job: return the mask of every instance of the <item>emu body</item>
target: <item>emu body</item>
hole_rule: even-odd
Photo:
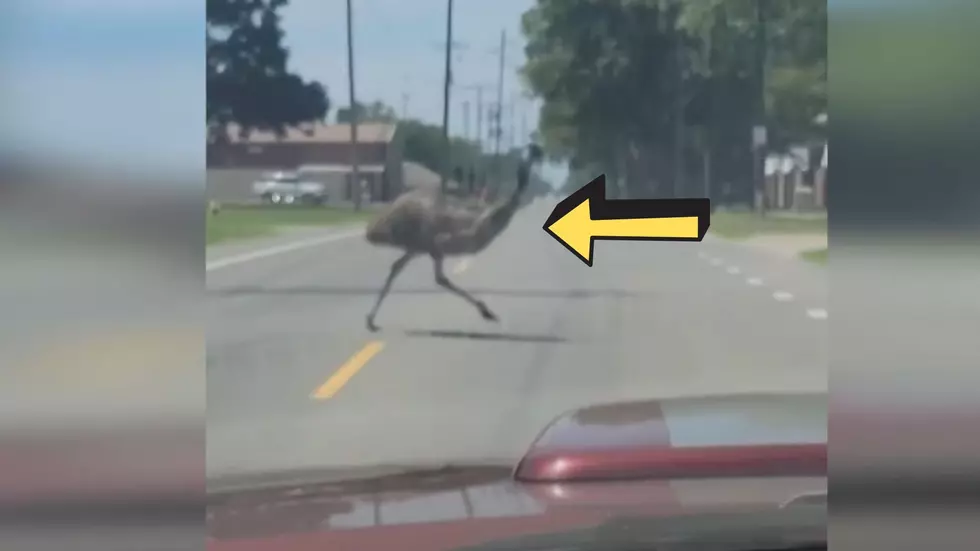
[[[391,203],[366,229],[366,239],[370,244],[401,249],[405,253],[394,262],[373,307],[367,317],[367,328],[376,332],[375,318],[394,281],[411,259],[425,254],[433,259],[436,283],[474,306],[483,318],[489,321],[497,321],[497,317],[484,303],[450,281],[444,272],[444,260],[447,256],[470,255],[481,252],[506,229],[520,205],[521,197],[529,183],[531,169],[543,157],[538,146],[530,146],[527,157],[519,165],[517,184],[511,195],[502,201],[492,204],[455,201],[437,192],[417,191],[406,193]]]

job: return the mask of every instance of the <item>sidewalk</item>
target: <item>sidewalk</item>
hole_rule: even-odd
[[[206,262],[211,262],[218,259],[226,258],[249,252],[320,237],[338,234],[349,234],[363,228],[365,223],[354,222],[350,224],[343,224],[327,226],[285,226],[279,227],[274,235],[268,236],[217,243],[206,247]]]
[[[827,220],[827,211],[787,211],[773,210],[767,212],[766,215],[778,218],[805,220]]]
[[[783,234],[759,235],[733,242],[781,256],[795,258],[805,251],[828,248],[828,237],[826,233],[802,233],[798,234]]]

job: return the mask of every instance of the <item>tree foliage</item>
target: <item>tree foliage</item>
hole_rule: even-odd
[[[540,0],[523,18],[523,27],[528,40],[526,51],[528,61],[522,73],[530,88],[545,100],[540,116],[543,144],[551,154],[569,156],[574,167],[592,164],[602,166],[614,183],[630,173],[636,174],[632,181],[650,180],[639,175],[648,172],[651,158],[671,143],[670,128],[677,114],[670,107],[676,82],[662,77],[672,66],[672,41],[676,38],[668,22],[668,14],[644,3],[625,0],[602,2],[555,0]]]
[[[542,100],[538,133],[550,155],[570,160],[572,176],[605,172],[609,181],[622,184],[624,192],[634,195],[673,194],[675,181],[683,183],[700,170],[705,153],[710,153],[715,176],[751,187],[751,126],[764,119],[774,148],[821,138],[823,130],[812,123],[814,116],[826,110],[826,2],[819,0],[539,0],[523,15],[522,26],[527,42],[523,77],[528,87]],[[763,43],[767,60],[764,80],[757,68]]]
[[[396,121],[398,118],[394,109],[379,101],[375,101],[368,105],[357,102],[357,119],[359,123],[390,123]],[[336,120],[339,123],[351,123],[351,108],[348,106],[337,109]]]
[[[278,12],[289,0],[207,0],[206,54],[207,122],[210,138],[221,139],[228,123],[236,123],[245,131],[256,129],[282,133],[287,126],[325,119],[329,106],[326,90],[320,83],[305,80],[287,69],[288,51],[282,43],[283,33]]]
[[[453,136],[450,141],[450,161],[452,168],[449,178],[459,182],[458,174],[463,173],[462,183],[468,185],[471,171],[477,188],[488,187],[495,194],[510,188],[514,183],[522,151],[517,149],[502,153],[499,159],[491,153],[482,152],[476,142]],[[425,123],[417,120],[410,119],[399,121],[399,132],[404,145],[404,156],[406,160],[418,163],[437,173],[442,173],[445,154],[442,127]],[[537,175],[532,175],[530,186],[530,195],[547,194],[551,189],[550,185]]]
[[[696,39],[701,46],[697,54],[697,71],[709,79],[723,77],[741,70],[747,75],[755,71],[748,62],[760,43],[764,43],[766,55],[765,94],[765,121],[771,130],[775,147],[782,148],[792,141],[803,141],[820,135],[821,129],[813,124],[813,118],[827,109],[827,21],[826,1],[817,0],[711,0],[697,1],[682,2],[683,8],[677,20],[678,27]]]

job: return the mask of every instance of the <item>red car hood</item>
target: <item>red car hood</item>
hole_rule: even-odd
[[[564,414],[543,431],[517,466],[472,466],[424,470],[420,469],[328,482],[304,483],[211,495],[208,511],[209,547],[212,551],[359,549],[447,550],[511,537],[594,526],[616,516],[676,516],[694,513],[772,510],[798,496],[826,490],[826,397],[805,395],[777,396],[752,395],[626,403],[589,407]]]

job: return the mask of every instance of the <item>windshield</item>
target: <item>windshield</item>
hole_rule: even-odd
[[[215,138],[209,146],[209,195],[223,207],[208,217],[207,470],[212,481],[385,469],[403,472],[444,466],[490,465],[513,468],[557,415],[596,404],[731,394],[821,393],[827,388],[827,116],[826,1],[517,0],[504,2],[413,0],[288,1],[262,3],[208,2],[208,129]],[[760,407],[747,413],[665,405],[658,426],[641,407],[631,425],[622,410],[600,411],[604,418],[555,425],[602,443],[630,438],[652,446],[665,422],[676,432],[660,439],[671,447],[699,447],[799,443],[826,431]],[[323,192],[276,190],[275,201],[248,187],[259,175],[316,165]],[[382,512],[364,523],[385,524],[401,517]],[[768,414],[772,432],[751,433]],[[788,492],[771,498],[774,508],[792,496]],[[282,172],[276,179],[295,182],[295,173]],[[435,500],[411,506],[433,509]]]

